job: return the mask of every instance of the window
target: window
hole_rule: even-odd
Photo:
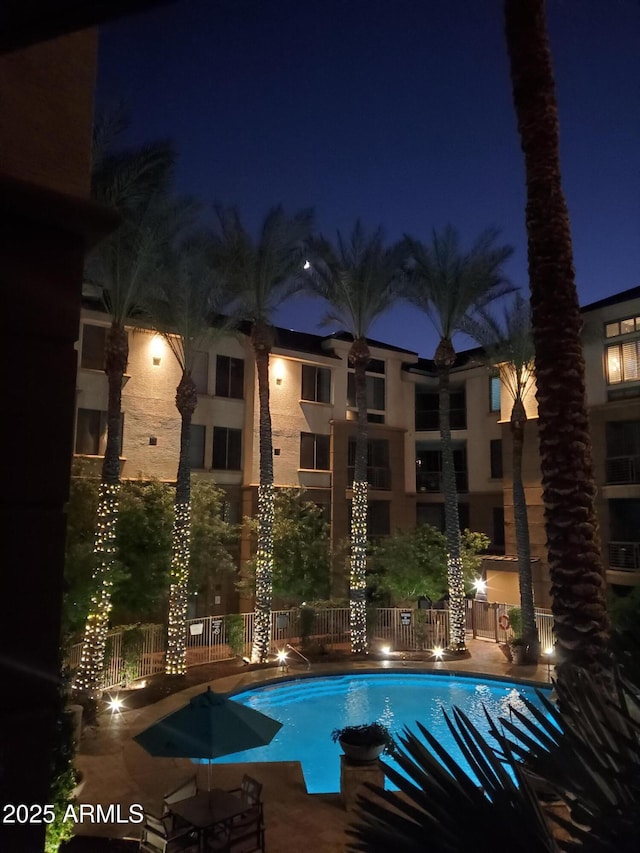
[[[104,370],[105,360],[105,345],[106,341],[107,327],[88,324],[84,324],[82,336],[81,367],[94,370]]]
[[[367,507],[367,536],[368,540],[390,535],[390,501],[383,501],[369,500]],[[352,507],[351,502],[349,502],[349,527],[351,524],[351,519]]]
[[[502,439],[490,440],[490,476],[494,479],[499,479],[503,477]]]
[[[216,359],[216,387],[215,392],[216,396],[240,399],[244,398],[244,359],[218,355]]]
[[[195,351],[191,371],[191,376],[195,384],[197,393],[200,394],[208,394],[209,355],[207,352]]]
[[[368,421],[378,423],[384,423],[385,399],[385,379],[380,377],[366,375],[366,402],[368,413]],[[347,406],[353,409],[356,409],[355,375],[353,371],[348,372],[347,395]]]
[[[235,429],[224,427],[214,427],[213,434],[213,453],[212,468],[215,470],[241,470],[241,454],[242,432],[240,429]]]
[[[637,317],[631,317],[618,321],[612,322],[605,324],[605,336],[608,338],[631,334],[635,332],[640,332],[640,317],[636,316]]]
[[[416,523],[419,525],[428,524],[443,532],[445,531],[445,511],[443,503],[416,503]],[[461,531],[469,527],[469,505],[466,503],[458,502],[458,510],[459,526]]]
[[[192,424],[191,427],[189,454],[190,466],[191,469],[204,469],[204,455],[206,427],[204,425]]]
[[[391,488],[391,472],[389,462],[389,443],[387,439],[369,439],[367,443],[367,482],[371,488],[387,490]],[[348,463],[349,483],[353,482],[355,466],[356,446],[356,437],[350,437],[348,447]]]
[[[606,349],[608,383],[613,384],[624,382],[637,381],[640,377],[640,340],[631,341],[608,345]]]
[[[312,365],[302,365],[302,381],[301,400],[312,401],[322,403],[330,403],[331,395],[331,372],[329,368],[319,367]]]
[[[323,470],[329,470],[329,448],[330,436],[311,433],[300,433],[300,469]]]
[[[81,455],[101,456],[105,454],[107,437],[107,412],[105,411],[79,408],[77,414],[75,453]],[[119,452],[122,456],[122,447],[124,427],[124,414],[122,414]]]
[[[615,421],[606,423],[606,444],[607,448],[606,469],[606,484],[623,484],[640,483],[640,421]]]
[[[439,393],[430,386],[421,385],[417,384],[415,388],[415,431],[439,430]],[[450,393],[450,429],[466,429],[466,396],[464,388],[456,390],[452,389]]]
[[[499,375],[491,376],[489,380],[490,408],[490,412],[500,412],[501,408],[501,384]]]
[[[416,487],[418,492],[443,492],[442,465],[442,453],[439,442],[417,442],[416,447]],[[453,456],[457,492],[468,492],[466,448],[466,442],[453,442]]]
[[[502,506],[493,508],[493,522],[492,543],[493,549],[504,552],[505,542],[504,509]]]
[[[368,537],[369,539],[390,535],[390,505],[388,501],[369,501],[368,506],[367,520],[368,526]]]

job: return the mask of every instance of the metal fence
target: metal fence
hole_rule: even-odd
[[[105,690],[164,671],[166,628],[161,625],[147,625],[111,631],[107,636],[102,685]],[[449,640],[449,612],[444,609],[379,608],[372,613],[368,629],[369,640],[375,646],[387,644],[397,651],[424,650],[447,647]],[[188,620],[186,628],[187,667],[250,656],[253,639],[254,613],[211,616]],[[348,647],[350,639],[350,608],[318,609],[303,617],[301,609],[272,611],[271,644],[273,649],[283,648],[287,643],[320,645],[327,648]],[[501,627],[500,619],[514,605],[489,603],[472,600],[467,602],[466,631],[475,638],[482,638],[496,642],[507,641],[509,632]],[[536,621],[543,651],[553,646],[553,618],[549,610],[536,609]],[[66,662],[71,671],[77,668],[81,660],[82,642],[70,647]]]

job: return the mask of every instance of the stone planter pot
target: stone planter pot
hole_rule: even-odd
[[[358,745],[350,743],[340,738],[339,743],[346,757],[355,762],[360,763],[367,763],[376,761],[383,752],[385,748],[385,743],[379,744]]]

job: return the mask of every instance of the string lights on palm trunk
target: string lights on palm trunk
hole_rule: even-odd
[[[190,502],[185,503],[176,503],[174,507],[174,521],[172,541],[171,580],[170,586],[166,661],[165,672],[170,675],[183,675],[186,671],[186,633],[185,629],[188,599],[188,586],[190,555],[190,527],[191,511]]]
[[[258,492],[258,525],[255,582],[255,590],[256,602],[254,628],[254,639],[252,651],[252,662],[262,662],[267,661],[270,647],[271,629],[271,610],[273,567],[273,531],[275,515],[274,489],[273,484],[259,485]]]
[[[97,524],[93,547],[94,567],[92,578],[94,587],[84,632],[81,658],[73,684],[73,689],[95,697],[99,692],[102,683],[106,643],[113,583],[112,577],[116,550],[116,529],[119,501],[120,484],[101,483],[99,491],[99,500],[97,514]]]
[[[350,613],[351,649],[353,653],[365,652],[367,643],[366,628],[366,562],[368,485],[366,481],[353,481],[351,536],[350,593]]]

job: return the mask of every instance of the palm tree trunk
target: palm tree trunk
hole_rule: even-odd
[[[366,385],[366,368],[370,354],[365,338],[357,338],[352,345],[350,353],[350,361],[354,368],[354,379],[357,413],[357,423],[356,446],[352,492],[350,581],[350,614],[351,648],[352,653],[365,652],[367,643],[366,628],[366,555],[368,532],[367,525],[368,503],[368,431]]]
[[[273,542],[274,508],[272,427],[270,414],[269,369],[269,356],[271,348],[271,330],[265,323],[255,322],[252,331],[252,339],[255,353],[258,382],[259,406],[259,425],[260,475],[258,491],[258,525],[255,582],[256,586],[255,593],[254,635],[251,659],[255,662],[263,662],[267,660],[270,649],[273,564]]]
[[[453,651],[462,651],[466,650],[465,639],[465,626],[466,620],[462,561],[460,556],[461,548],[457,492],[450,425],[450,368],[447,363],[452,361],[449,356],[444,364],[436,352],[436,364],[440,363],[439,370],[439,420],[441,443],[443,488],[445,511],[445,533],[447,544],[447,566],[449,601],[450,647]],[[448,345],[454,351],[449,340]]]
[[[585,391],[584,362],[580,338],[581,321],[574,274],[569,216],[561,182],[557,107],[544,0],[505,0],[505,23],[515,110],[526,165],[528,254],[537,391],[542,479],[559,678],[565,665],[574,664],[588,669],[598,680],[609,683],[611,662],[608,650],[609,624],[604,594],[605,582],[594,504],[595,490]]]
[[[527,650],[527,658],[529,663],[537,663],[539,656],[539,641],[535,617],[527,504],[523,485],[522,466],[525,431],[527,417],[522,400],[515,400],[511,416],[511,425],[513,446],[512,450],[513,486],[513,500],[519,580],[520,600],[522,619],[522,634]]]
[[[102,469],[93,552],[94,568],[92,578],[94,587],[84,631],[81,660],[74,678],[73,689],[95,699],[99,695],[103,672],[107,630],[111,607],[112,581],[116,550],[116,533],[120,487],[120,449],[122,437],[122,414],[121,410],[122,384],[128,360],[128,336],[126,330],[114,321],[107,335],[105,345],[105,371],[108,381],[107,437]]]
[[[176,395],[176,406],[181,415],[180,451],[176,487],[172,536],[171,580],[169,598],[167,649],[165,670],[168,675],[183,675],[186,671],[186,626],[190,556],[191,491],[190,484],[190,445],[192,416],[197,404],[197,393],[195,384],[189,373],[183,373]]]

